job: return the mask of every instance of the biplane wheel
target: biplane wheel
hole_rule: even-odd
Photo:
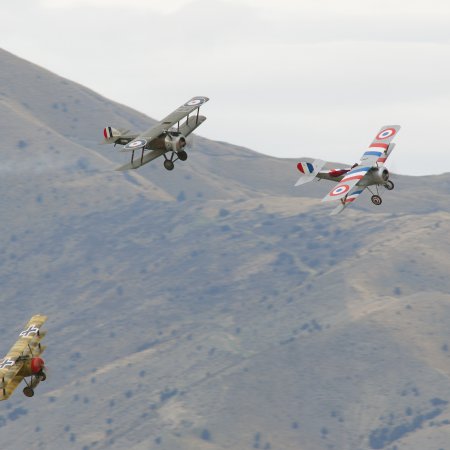
[[[386,185],[384,185],[387,190],[393,190],[394,188],[394,183],[392,181],[388,180],[385,184]]]
[[[173,161],[169,160],[165,160],[164,163],[164,165],[165,169],[170,171],[174,169],[174,165]]]
[[[24,395],[28,397],[33,397],[34,395],[34,391],[30,386],[26,386],[23,390]]]
[[[183,150],[182,150],[177,153],[178,159],[182,161],[186,161],[188,157],[187,152]]]
[[[378,195],[372,195],[371,199],[372,203],[378,206],[379,204],[380,206],[382,202],[382,198]]]

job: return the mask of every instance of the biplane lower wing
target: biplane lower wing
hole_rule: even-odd
[[[117,168],[116,171],[123,171],[136,169],[146,164],[168,152],[168,150],[164,148],[164,149],[153,150],[143,154],[135,158],[130,162]],[[178,131],[183,135],[187,136],[190,134],[206,120],[206,116],[200,116],[196,117],[193,117],[185,121],[180,127]]]
[[[322,200],[323,202],[327,201],[340,200],[345,198],[350,192],[352,188],[362,181],[362,180],[367,173],[372,167],[370,166],[357,166],[345,174],[345,175],[336,187],[329,192]]]
[[[348,195],[341,199],[340,203],[339,204],[330,214],[331,215],[336,215],[340,213],[348,206],[356,200],[363,192],[365,188],[366,187],[357,186],[356,187],[352,189]]]
[[[154,150],[149,152],[145,154],[141,157],[138,157],[130,162],[119,167],[114,170],[119,171],[123,171],[137,169],[142,166],[148,163],[164,154],[168,150],[163,149],[159,150]]]

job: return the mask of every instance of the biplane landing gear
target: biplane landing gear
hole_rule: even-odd
[[[379,204],[380,206],[382,202],[382,198],[378,195],[374,194],[375,195],[372,195],[371,199],[372,203],[378,206]]]
[[[384,185],[384,187],[388,190],[393,190],[394,188],[394,183],[390,180],[388,180]]]
[[[181,151],[178,151],[177,155],[179,160],[184,161],[186,161],[188,157],[187,152],[183,150],[179,150]]]
[[[23,390],[24,395],[28,397],[32,397],[34,396],[34,392],[33,388],[29,387],[31,386],[26,386]]]
[[[165,169],[170,171],[174,169],[174,164],[172,160],[166,159],[163,164],[164,164]]]

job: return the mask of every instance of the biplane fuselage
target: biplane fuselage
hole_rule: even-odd
[[[188,156],[185,148],[187,143],[186,138],[189,135],[207,119],[199,114],[200,107],[209,100],[208,97],[198,96],[193,98],[178,108],[162,120],[141,134],[128,134],[128,131],[121,131],[111,127],[106,127],[103,131],[104,139],[103,144],[124,145],[120,152],[131,152],[131,162],[116,169],[121,171],[126,170],[136,169],[160,156],[164,156],[164,167],[168,170],[173,170],[175,160],[185,161]],[[141,154],[135,158],[136,150]],[[181,123],[184,118],[185,122]]]

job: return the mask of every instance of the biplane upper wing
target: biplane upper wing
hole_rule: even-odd
[[[366,166],[377,166],[384,163],[396,144],[391,144],[391,142],[401,128],[399,125],[388,125],[383,127],[382,127],[366,151],[362,156],[359,165]]]
[[[196,96],[179,107],[159,122],[126,144],[120,151],[125,152],[133,151],[142,148],[154,139],[158,138],[163,133],[171,128],[171,127],[207,102],[210,98],[202,96]]]
[[[19,338],[11,348],[7,354],[0,362],[0,400],[6,400],[20,383],[24,377],[17,375],[23,365],[23,359],[31,355],[38,356],[44,351],[45,346],[41,346],[40,341],[45,335],[45,332],[40,332],[40,329],[47,319],[45,315],[35,315],[29,320],[24,329],[19,335]]]

